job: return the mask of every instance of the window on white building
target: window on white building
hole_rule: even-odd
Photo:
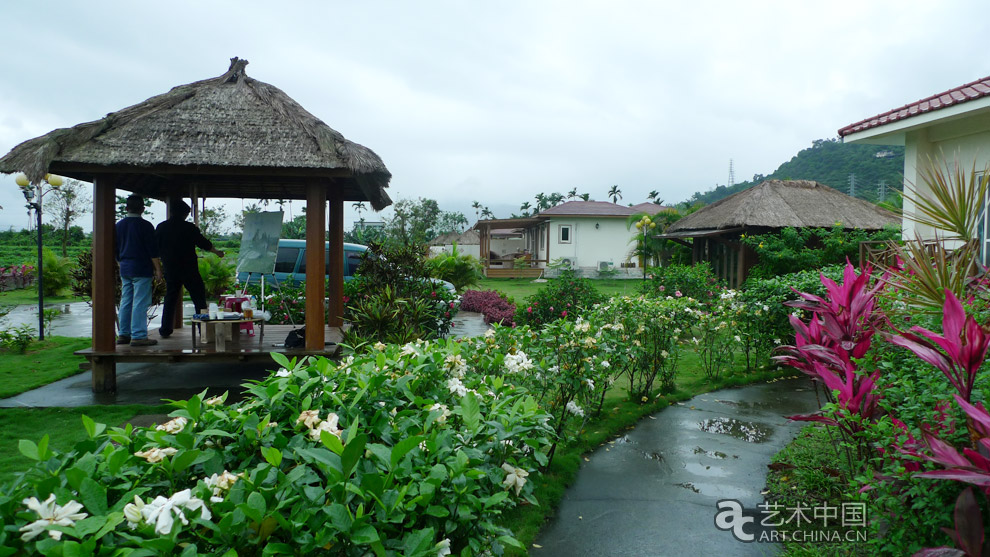
[[[981,248],[981,259],[984,266],[990,264],[990,191],[988,191],[987,196],[984,200],[982,209],[978,218],[977,229],[977,233]]]
[[[559,225],[559,243],[564,244],[571,243],[571,225]]]

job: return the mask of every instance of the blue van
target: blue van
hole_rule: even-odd
[[[274,273],[265,275],[265,281],[270,284],[275,279],[280,284],[292,286],[304,281],[306,273],[306,241],[301,239],[279,239],[278,244]],[[351,281],[358,267],[363,253],[368,249],[364,245],[344,243],[344,251],[343,272],[345,281]],[[327,242],[325,259],[326,263],[325,275],[329,276],[331,268],[329,257],[329,242]],[[243,284],[248,282],[249,274],[241,271],[237,276],[237,282]],[[257,283],[260,279],[260,274],[254,274],[250,276],[250,283]]]

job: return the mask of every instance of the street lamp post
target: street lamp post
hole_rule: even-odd
[[[37,195],[29,180],[25,174],[21,173],[15,177],[15,181],[21,189],[30,209],[36,211],[37,221],[37,250],[38,255],[37,268],[39,327],[39,340],[44,340],[44,309],[43,276],[42,199],[45,194],[42,183],[36,184],[37,190]],[[44,180],[53,188],[59,188],[63,183],[62,177],[46,173]]]

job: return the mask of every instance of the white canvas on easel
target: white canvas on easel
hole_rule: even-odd
[[[244,214],[244,223],[240,250],[238,258],[237,272],[248,272],[248,279],[245,283],[245,289],[250,281],[251,275],[257,273],[261,278],[261,303],[264,310],[265,298],[265,275],[273,274],[277,255],[278,245],[282,226],[283,212],[279,211],[268,212],[248,213]]]

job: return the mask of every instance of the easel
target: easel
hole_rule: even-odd
[[[249,285],[253,276],[258,274],[260,283],[261,305],[262,303],[261,311],[265,310],[266,301],[265,294],[265,274],[263,273],[248,272],[248,276],[245,282],[244,287],[240,294],[245,297]],[[280,298],[280,304],[288,317],[292,326],[296,327],[291,313],[285,303],[284,298]],[[281,288],[273,271],[272,274],[272,280],[275,286],[275,288],[281,295]]]

